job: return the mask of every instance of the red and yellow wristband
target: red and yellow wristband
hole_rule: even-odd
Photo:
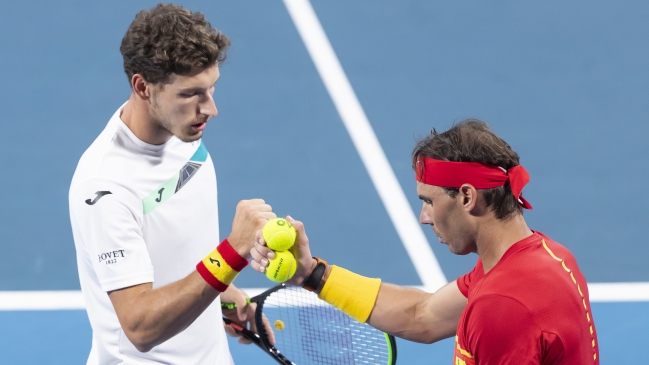
[[[230,244],[226,238],[217,246],[218,247],[196,265],[196,270],[207,283],[219,292],[224,292],[244,267],[248,264],[247,260],[239,255]]]

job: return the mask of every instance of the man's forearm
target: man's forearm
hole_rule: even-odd
[[[382,283],[379,292],[375,305],[368,320],[369,324],[383,331],[407,340],[423,343],[432,343],[450,337],[455,334],[458,321],[467,299],[459,294],[454,282],[441,288],[435,293],[427,293],[419,289],[402,287],[394,284]]]
[[[126,335],[139,351],[145,352],[162,343],[181,332],[194,322],[215,299],[220,293],[205,282],[195,270],[187,277],[178,281],[153,290],[150,283],[114,291],[109,294],[114,306],[128,306],[127,310],[117,311],[120,323]],[[124,291],[133,291],[128,293]]]

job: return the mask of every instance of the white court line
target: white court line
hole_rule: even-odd
[[[81,291],[0,291],[0,310],[7,311],[30,310],[72,310],[85,309],[84,301],[82,296]]]
[[[0,311],[64,310],[85,310],[85,305],[81,290],[73,291],[0,291]],[[248,288],[243,290],[252,298],[268,288]]]
[[[421,226],[410,205],[368,120],[320,23],[311,5],[308,0],[283,0],[296,27],[353,142],[387,211],[424,287],[436,289],[446,284],[447,280],[425,236]]]
[[[0,311],[20,311],[43,310],[84,310],[85,307],[81,291],[0,291]],[[649,302],[649,282],[623,282],[619,283],[588,283],[590,302]],[[265,291],[268,288],[242,288],[249,296],[253,297]],[[417,288],[428,291],[422,286],[414,286]]]
[[[628,283],[588,283],[590,302],[626,302],[649,301],[649,282],[632,282]]]

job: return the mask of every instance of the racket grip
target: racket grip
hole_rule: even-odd
[[[227,318],[223,317],[224,323],[231,326],[236,332],[245,338],[251,341],[257,345],[263,348],[262,342],[259,336],[255,333],[249,330],[235,322]]]
[[[232,327],[238,332],[243,332],[244,328],[237,323],[230,320],[226,318],[223,318],[224,322]]]

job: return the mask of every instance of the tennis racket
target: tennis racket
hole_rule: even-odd
[[[395,338],[366,324],[360,323],[329,304],[319,299],[317,295],[302,288],[280,284],[250,299],[251,302],[257,303],[255,318],[258,335],[224,317],[225,322],[230,325],[245,338],[254,343],[281,364],[288,365],[348,365],[362,364],[383,365],[396,365],[397,351]],[[264,315],[274,329],[275,346],[271,345],[268,339],[267,329],[262,320]],[[232,309],[237,306],[233,303],[222,303],[223,308]]]

